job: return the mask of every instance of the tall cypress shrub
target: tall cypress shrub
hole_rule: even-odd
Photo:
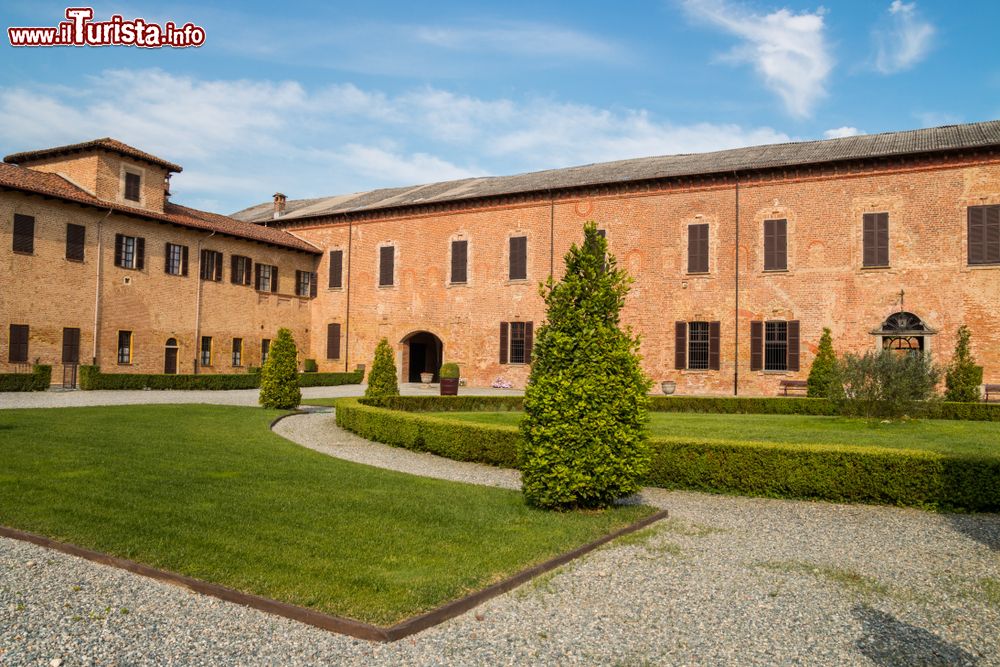
[[[371,370],[369,374],[368,383],[365,393],[365,397],[376,398],[399,395],[398,383],[392,348],[386,338],[382,338],[376,348]]]
[[[299,385],[297,365],[297,349],[290,330],[282,327],[270,345],[268,358],[261,369],[261,376],[259,402],[264,408],[289,409],[297,407],[301,401],[301,391]]]
[[[650,459],[645,430],[651,382],[642,372],[638,355],[639,339],[619,326],[621,310],[631,282],[625,271],[618,269],[615,257],[606,254],[606,241],[597,232],[595,223],[586,223],[582,247],[574,245],[565,256],[566,274],[557,284],[550,278],[540,289],[547,308],[547,320],[536,332],[530,375],[524,398],[523,448],[520,454],[524,496],[530,505],[551,509],[606,507],[618,499],[638,491]]]
[[[970,347],[971,331],[965,324],[958,328],[958,337],[954,354],[951,362],[946,372],[946,385],[945,400],[959,402],[973,402],[980,400],[980,387],[983,377],[983,368],[977,365],[971,354]]]
[[[824,327],[816,355],[812,363],[807,381],[807,396],[815,398],[829,398],[839,385],[839,381],[837,369],[837,359],[833,349],[831,329]]]

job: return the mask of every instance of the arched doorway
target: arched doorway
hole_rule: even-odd
[[[169,338],[166,342],[165,346],[164,367],[164,374],[177,374],[177,367],[178,345],[175,338]]]
[[[928,350],[928,337],[937,332],[930,328],[917,316],[911,312],[901,311],[893,314],[886,318],[879,329],[874,330],[871,334],[880,336],[882,349],[891,351],[897,354],[906,355],[921,354]]]
[[[434,383],[439,380],[438,373],[443,359],[443,342],[435,335],[426,331],[418,331],[410,334],[401,341],[404,345],[404,354],[402,374],[406,382],[420,382],[420,374],[424,372],[432,373]]]

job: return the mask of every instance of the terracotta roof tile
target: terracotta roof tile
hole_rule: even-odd
[[[409,187],[384,189],[332,197],[287,201],[285,212],[279,220],[291,220],[417,205],[459,201],[479,198],[638,181],[747,171],[953,150],[1000,146],[1000,120],[979,123],[814,141],[766,145],[703,153],[641,158],[507,176],[473,178]],[[273,203],[266,202],[232,214],[236,218],[252,222],[272,221]]]
[[[194,229],[204,230],[313,254],[322,254],[316,247],[283,230],[237,220],[230,217],[198,210],[168,202],[162,214],[99,199],[72,184],[57,174],[36,171],[8,164],[0,164],[0,189],[4,188],[43,195],[104,209],[111,209],[120,213]]]
[[[106,137],[85,142],[7,155],[4,159],[6,163],[23,165],[37,160],[53,156],[99,148],[158,165],[172,172],[181,172],[183,167],[109,137]]]

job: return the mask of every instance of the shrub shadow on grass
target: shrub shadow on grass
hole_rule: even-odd
[[[978,665],[978,658],[960,647],[945,641],[929,631],[903,622],[891,615],[864,604],[853,607],[852,613],[862,624],[864,636],[857,640],[856,646],[861,653],[881,667],[900,667],[916,665],[927,666],[941,666]]]

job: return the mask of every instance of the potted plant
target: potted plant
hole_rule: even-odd
[[[439,374],[440,380],[440,395],[444,396],[449,395],[457,395],[460,375],[458,363],[446,363],[441,366]]]
[[[672,380],[661,381],[661,390],[664,395],[671,395],[675,392],[676,388],[676,382]]]
[[[433,379],[433,373],[429,372],[421,372],[420,377],[421,383],[425,385],[430,385]]]

